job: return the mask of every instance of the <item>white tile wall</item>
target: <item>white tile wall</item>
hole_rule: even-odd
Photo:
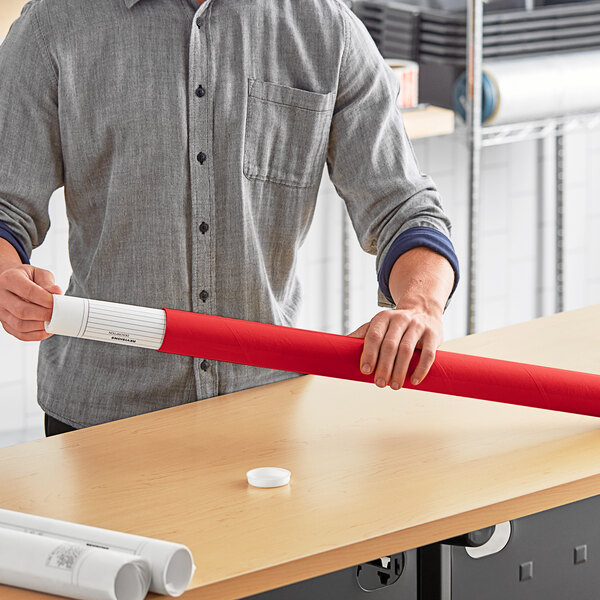
[[[553,163],[554,139],[542,142],[530,141],[483,149],[477,283],[478,329],[484,330],[530,319],[554,311],[555,280],[554,269],[554,249],[555,199]],[[568,134],[565,138],[565,266],[565,307],[569,309],[600,302],[600,254],[599,215],[600,211],[600,131]],[[453,222],[453,241],[463,268],[463,286],[459,287],[445,316],[446,339],[464,335],[466,327],[466,288],[467,226],[468,222],[466,152],[462,136],[457,135],[415,141],[414,146],[422,170],[432,175],[442,194],[445,207]],[[375,282],[371,271],[357,261],[353,263],[352,290],[361,296],[362,302],[352,301],[362,307],[360,313],[353,316],[363,323],[378,309],[371,299]],[[538,176],[542,180],[543,197],[538,200]],[[364,285],[362,294],[356,287]]]
[[[546,192],[540,204],[537,197],[538,166],[537,141],[520,143],[484,149],[483,160],[478,281],[478,330],[485,330],[535,318],[540,306],[542,315],[554,311],[554,184],[551,163],[543,163],[542,179]],[[566,309],[600,303],[600,131],[568,134],[565,139],[565,196],[566,210],[565,263]],[[304,292],[304,298],[298,325],[317,330],[342,333],[342,258],[341,230],[344,208],[325,172],[313,225],[301,250],[298,268]],[[0,331],[0,446],[42,436],[41,412],[35,400],[36,344],[20,343]],[[441,191],[446,209],[453,221],[453,241],[463,268],[463,283],[466,277],[467,226],[467,197],[466,151],[461,135],[415,141],[414,146],[422,170],[432,175]],[[367,321],[378,311],[375,265],[374,257],[364,254],[351,231],[350,321],[352,329]],[[60,190],[52,198],[50,208],[53,225],[44,245],[33,254],[33,263],[54,271],[59,285],[66,289],[70,270],[66,249],[68,235],[63,196]],[[466,327],[466,285],[461,285],[445,315],[445,335],[447,339],[464,335]],[[553,152],[553,140],[543,143],[547,155]],[[538,265],[542,265],[542,278],[538,276]],[[538,237],[542,250],[538,253]]]

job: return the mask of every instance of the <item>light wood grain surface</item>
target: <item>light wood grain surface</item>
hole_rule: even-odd
[[[0,507],[185,543],[192,550],[198,569],[186,598],[227,600],[276,587],[502,521],[526,515],[600,493],[600,419],[415,391],[380,390],[367,384],[307,376],[5,449],[0,451]],[[600,307],[593,307],[446,343],[445,349],[600,373]],[[286,467],[292,471],[291,484],[283,488],[262,490],[247,486],[244,473],[250,468],[268,465]],[[2,600],[43,597],[35,593],[0,587]]]
[[[454,112],[448,109],[430,105],[422,109],[408,110],[403,111],[403,118],[407,134],[411,139],[415,139],[436,136],[447,135],[453,133],[455,122],[455,116]]]

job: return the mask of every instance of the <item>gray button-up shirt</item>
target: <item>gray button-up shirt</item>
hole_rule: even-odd
[[[433,181],[419,171],[395,103],[398,85],[362,24],[340,0],[208,0],[199,7],[195,0],[31,0],[0,47],[0,216],[28,250],[42,243],[50,224],[46,205],[53,190],[64,185],[69,225],[69,247],[73,273],[67,294],[152,307],[167,307],[293,326],[300,296],[295,270],[298,250],[310,226],[324,163],[346,204],[362,247],[382,261],[395,237],[409,227],[424,226],[450,233]],[[47,413],[78,428],[287,378],[287,373],[163,354],[146,350],[54,336],[41,344],[38,374],[39,403]]]

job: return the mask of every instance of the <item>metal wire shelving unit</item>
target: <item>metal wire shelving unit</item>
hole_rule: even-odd
[[[468,254],[465,267],[467,291],[466,322],[466,334],[477,332],[477,290],[479,209],[481,200],[481,159],[483,148],[528,140],[538,140],[537,149],[538,164],[544,164],[545,156],[544,140],[554,138],[553,167],[555,191],[555,230],[554,234],[555,256],[554,274],[556,283],[554,305],[556,313],[564,310],[564,143],[563,136],[574,131],[591,130],[600,127],[600,112],[567,114],[538,120],[486,126],[481,124],[483,41],[483,12],[484,0],[466,0],[467,8],[466,66],[467,80],[467,90],[465,106],[466,122],[462,129],[468,149]],[[342,260],[343,270],[343,295],[341,311],[342,330],[346,331],[349,327],[350,303],[350,258],[349,241],[350,229],[348,222],[344,220]],[[538,273],[536,282],[538,290],[542,288],[543,245],[538,239]],[[539,291],[535,310],[536,316],[543,316],[543,305]],[[538,206],[542,205],[544,190],[540,184],[541,176],[538,172]],[[524,0],[526,10],[535,10],[535,0]],[[459,125],[455,131],[461,132]]]
[[[466,140],[468,148],[468,204],[469,210],[467,284],[467,335],[477,331],[477,259],[481,169],[481,156],[483,148],[503,144],[528,140],[543,140],[549,137],[555,137],[554,167],[556,192],[555,215],[555,266],[554,270],[556,287],[555,298],[555,312],[561,312],[564,308],[564,145],[563,135],[578,130],[589,130],[600,127],[600,112],[562,115],[552,118],[493,126],[481,126],[482,61],[483,51],[483,0],[467,0],[467,61]],[[537,143],[538,160],[543,157],[544,147],[542,143]],[[537,301],[536,316],[542,315],[541,302]],[[527,2],[527,9],[533,9],[533,2]],[[538,185],[538,195],[544,192]]]

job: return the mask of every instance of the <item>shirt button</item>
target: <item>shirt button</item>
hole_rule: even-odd
[[[202,222],[199,227],[200,230],[202,234],[204,234],[209,230],[209,226],[206,222]]]
[[[203,18],[199,17],[196,20],[196,24],[198,28],[201,28],[203,26],[204,22]]]
[[[207,371],[210,365],[210,363],[205,359],[201,362],[200,367],[203,371]]]
[[[205,161],[207,157],[205,153],[201,152],[197,155],[197,159],[200,164],[203,164]]]
[[[200,299],[204,302],[206,302],[207,298],[209,297],[209,293],[205,290],[202,290],[199,295]]]
[[[205,91],[202,85],[199,85],[195,92],[197,96],[198,97],[200,98],[204,96],[205,95]]]

